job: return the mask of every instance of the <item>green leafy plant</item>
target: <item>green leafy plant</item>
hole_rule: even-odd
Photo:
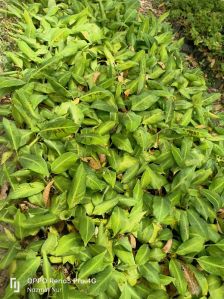
[[[224,22],[223,18],[224,10],[224,4],[222,0],[215,1],[203,0],[199,1],[195,0],[171,0],[165,1],[159,0],[155,0],[155,6],[158,3],[164,3],[166,8],[170,11],[169,19],[180,32],[182,32],[185,38],[193,42],[196,47],[203,53],[209,63],[215,71],[217,76],[223,78],[224,71],[223,56],[224,37],[223,32]],[[204,63],[205,67],[206,63]]]
[[[8,149],[1,157],[0,176],[1,193],[0,210],[0,221],[5,227],[0,236],[0,248],[5,252],[0,261],[0,269],[8,269],[9,275],[20,282],[21,291],[18,296],[8,284],[3,299],[24,297],[31,298],[145,298],[149,299],[182,297],[189,298],[221,298],[224,292],[221,280],[224,276],[223,243],[223,203],[224,187],[223,164],[223,133],[216,125],[217,116],[210,112],[213,103],[221,94],[209,94],[201,71],[188,69],[184,65],[180,49],[183,40],[175,41],[169,26],[164,20],[167,15],[163,15],[158,19],[153,16],[143,16],[138,13],[139,4],[136,0],[116,1],[44,1],[22,4],[14,0],[8,7],[10,13],[19,19],[12,34],[18,45],[18,51],[8,56],[19,70],[10,76],[6,74],[0,77],[0,95],[11,94],[11,105],[1,105],[0,113],[3,117],[0,127],[2,133],[0,140]],[[28,289],[35,288],[35,294]]]
[[[202,44],[208,47],[208,49],[215,53],[222,53],[222,48],[223,40],[222,31],[224,23],[222,16],[224,11],[224,6],[223,1],[217,1],[213,2],[205,0],[200,1],[190,0],[192,1],[187,1],[171,0],[170,3],[171,13],[170,15],[172,19],[180,20],[181,24],[185,27],[186,31],[190,34],[196,45]]]

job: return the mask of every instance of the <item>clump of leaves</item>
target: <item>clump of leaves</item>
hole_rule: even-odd
[[[224,22],[223,18],[224,10],[224,4],[222,0],[213,1],[205,0],[198,1],[196,0],[170,0],[166,1],[158,0],[154,0],[156,4],[159,3],[164,3],[165,6],[170,12],[169,18],[173,24],[183,32],[185,37],[192,42],[208,61],[203,63],[204,66],[208,65],[216,72],[216,76],[223,78],[224,72],[223,54],[224,38],[223,32]]]
[[[221,53],[222,49],[223,39],[222,34],[222,30],[224,23],[223,18],[224,6],[222,1],[217,1],[213,2],[205,0],[199,1],[194,0],[188,1],[171,0],[170,5],[172,5],[171,18],[182,18],[182,23],[185,27],[186,24],[186,31],[189,25],[189,32],[194,41],[196,45],[203,44],[208,47],[208,49],[215,53]]]
[[[40,279],[31,286],[42,291],[35,298],[50,296],[55,298],[174,298],[179,295],[186,298],[221,297],[224,292],[221,282],[224,276],[223,240],[223,207],[224,185],[223,166],[224,152],[223,147],[224,137],[213,121],[219,117],[210,112],[212,104],[221,94],[208,94],[204,78],[199,71],[185,68],[180,50],[182,40],[174,41],[170,27],[164,21],[166,14],[158,18],[138,14],[139,2],[134,0],[118,1],[48,1],[25,4],[15,1],[7,8],[20,20],[14,30],[13,35],[18,45],[18,51],[7,55],[20,71],[16,75],[0,77],[0,95],[11,94],[13,104],[1,107],[0,114],[4,116],[0,126],[2,133],[0,140],[8,149],[3,155],[1,161],[0,183],[4,197],[0,202],[0,222],[10,225],[0,236],[1,240],[0,247],[6,252],[0,262],[0,269],[5,269],[20,282],[21,295],[34,298],[28,291],[29,278],[35,277]],[[8,285],[4,298],[19,298]],[[56,287],[61,292],[53,292]]]

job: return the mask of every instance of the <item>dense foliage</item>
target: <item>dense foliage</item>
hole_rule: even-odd
[[[113,0],[83,1],[30,1],[26,5],[14,0],[7,8],[18,20],[12,35],[18,46],[18,52],[6,53],[16,69],[13,73],[0,76],[0,96],[11,94],[11,104],[1,105],[0,112],[2,116],[0,141],[8,149],[1,157],[0,176],[1,193],[0,210],[0,222],[6,226],[0,237],[0,247],[4,254],[0,262],[0,269],[8,269],[9,275],[20,281],[21,293],[17,295],[8,285],[4,298],[31,298],[101,298],[128,299],[205,298],[218,299],[224,296],[223,278],[224,274],[224,175],[223,170],[224,148],[224,136],[221,128],[216,127],[217,116],[210,112],[212,104],[221,95],[207,93],[205,81],[200,71],[186,68],[179,50],[183,41],[174,41],[169,25],[164,22],[166,15],[157,18],[138,14],[139,1],[127,0],[122,2]],[[41,278],[31,288],[43,289],[30,294],[28,286],[32,277]]]
[[[165,1],[159,0],[155,0],[155,3],[164,3],[166,7],[170,10],[170,20],[183,31],[185,38],[192,40],[194,44],[203,52],[213,66],[218,70],[219,70],[220,74],[224,75],[224,64],[223,60],[224,54],[224,17],[223,19],[224,11],[224,2],[221,0],[214,1],[206,0],[169,0]]]

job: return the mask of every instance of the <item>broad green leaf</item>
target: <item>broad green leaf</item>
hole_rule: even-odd
[[[199,258],[198,257],[197,261],[199,264],[206,272],[223,277],[224,275],[224,260],[223,256],[218,257],[208,256],[203,256]]]
[[[20,199],[32,196],[33,195],[40,193],[45,187],[43,183],[39,182],[32,182],[30,183],[21,183],[20,185],[16,185],[13,191],[11,191],[8,198],[11,199]]]
[[[47,287],[50,288],[51,284],[52,286],[51,279],[53,271],[53,269],[51,267],[51,263],[50,263],[46,253],[45,251],[43,254],[43,274],[47,281],[46,282]]]
[[[101,203],[94,208],[93,213],[93,214],[98,215],[104,214],[105,213],[109,211],[117,204],[119,200],[118,198],[114,198],[114,199],[103,201],[105,202]]]
[[[189,187],[193,178],[194,178],[194,167],[189,167],[182,169],[176,176],[175,174],[174,180],[173,180],[171,188],[172,188],[172,191],[183,190],[181,191],[186,191]]]
[[[49,173],[46,161],[41,157],[37,155],[29,154],[25,154],[27,155],[22,155],[19,159],[21,165],[25,168],[35,172],[38,173],[42,174],[44,176],[49,176]]]
[[[106,146],[108,145],[110,136],[108,135],[100,135],[92,133],[88,133],[90,134],[80,134],[76,136],[76,140],[81,143],[87,145],[95,145]]]
[[[113,210],[112,214],[109,221],[110,226],[114,234],[115,235],[119,233],[127,224],[128,219],[126,214],[124,210],[118,207],[115,207]]]
[[[32,79],[38,78],[43,71],[50,68],[55,65],[56,65],[61,61],[63,57],[60,52],[60,54],[54,56],[50,58],[46,58],[42,63],[38,65],[38,67],[32,70],[33,71],[29,73],[28,77],[28,81],[30,81]]]
[[[112,270],[111,266],[108,266],[101,272],[95,276],[96,282],[96,283],[91,285],[88,291],[89,294],[92,295],[96,296],[101,294],[107,289],[109,284],[110,284],[111,280]]]
[[[104,135],[108,133],[115,127],[116,123],[115,121],[106,121],[101,124],[99,126],[96,130],[97,133],[101,135]]]
[[[56,159],[52,162],[51,167],[51,171],[56,174],[62,173],[63,172],[70,168],[73,164],[77,161],[78,157],[75,153],[70,152],[66,152],[61,155]]]
[[[44,252],[47,254],[51,253],[54,250],[58,244],[58,238],[55,232],[49,232],[47,238],[44,242],[41,248],[41,252],[43,253]]]
[[[133,136],[139,146],[143,148],[144,150],[148,148],[154,142],[154,138],[145,128],[141,127],[139,127],[134,133],[133,131]]]
[[[103,88],[99,87],[93,87],[91,90],[80,97],[80,100],[86,102],[90,103],[95,101],[98,100],[107,98],[112,96],[113,94],[107,90]]]
[[[141,181],[142,187],[148,187],[149,185],[154,189],[159,189],[167,183],[165,176],[158,174],[155,172],[149,167],[147,167],[142,176]]]
[[[179,223],[180,231],[180,235],[182,239],[183,242],[189,239],[189,223],[187,215],[187,212],[185,211],[180,211],[180,218]]]
[[[91,275],[101,271],[105,268],[106,264],[105,266],[104,260],[106,252],[105,251],[101,253],[86,261],[81,267],[79,273],[79,278],[81,279],[89,277]]]
[[[86,178],[86,187],[91,189],[92,190],[97,191],[101,191],[107,187],[105,186],[107,186],[105,182],[99,179],[95,174],[96,173],[88,173],[87,177]]]
[[[94,23],[85,23],[87,24],[80,25],[76,25],[72,28],[72,32],[73,34],[81,32],[85,39],[92,43],[100,41],[103,37],[103,33],[101,29]]]
[[[187,240],[184,242],[177,248],[176,253],[179,255],[186,255],[192,253],[198,253],[204,249],[204,239],[199,237],[194,237],[194,238]]]
[[[212,299],[216,299],[214,298],[218,299],[222,299],[224,295],[224,286],[222,286],[218,288],[210,291],[210,298]]]
[[[140,181],[141,180],[138,180],[135,185],[134,189],[133,190],[133,197],[136,201],[137,203],[138,201],[139,205],[136,205],[137,210],[139,207],[142,211],[142,205],[143,191]]]
[[[76,132],[76,131],[78,127],[72,120],[66,119],[55,119],[47,122],[43,125],[41,126],[40,135],[43,139],[44,138],[52,140],[60,139],[64,137],[68,136]]]
[[[93,108],[99,110],[110,112],[117,112],[117,108],[115,104],[113,106],[111,102],[102,100],[97,100],[92,103],[91,108]]]
[[[204,238],[207,239],[208,235],[207,223],[199,216],[199,214],[192,209],[190,209],[187,211],[189,222],[194,229],[196,229],[199,235]]]
[[[24,238],[25,234],[26,233],[24,227],[23,229],[23,225],[26,221],[26,217],[22,212],[21,214],[20,210],[17,210],[16,214],[15,215],[14,221],[15,231],[15,236],[21,240]]]
[[[168,199],[167,198],[159,197],[155,197],[153,201],[153,212],[156,218],[159,222],[163,222],[165,219],[170,213],[170,204]]]
[[[214,178],[212,182],[209,187],[209,190],[213,191],[219,194],[221,194],[224,190],[224,180],[223,176],[219,177],[219,176],[215,178]]]
[[[170,259],[172,260],[169,263],[169,269],[171,276],[175,278],[174,284],[178,292],[178,293],[183,295],[186,293],[187,289],[187,283],[184,276],[183,272],[181,268],[180,262],[174,259]]]
[[[6,268],[7,267],[8,267],[15,257],[18,251],[19,247],[17,242],[15,242],[15,243],[11,245],[11,246],[4,256],[0,261],[0,268],[1,270]]]
[[[70,233],[66,235],[65,235],[60,238],[58,242],[58,246],[56,247],[55,251],[51,252],[56,256],[66,256],[70,255],[77,254],[79,253],[82,247],[82,244],[80,238],[77,234],[78,233]]]
[[[123,288],[122,287],[122,292],[120,297],[118,298],[121,299],[126,299],[130,298],[137,299],[141,299],[141,298],[138,294],[136,290],[135,290],[133,286],[132,286],[126,282]]]
[[[112,139],[113,144],[119,149],[125,151],[129,153],[133,153],[133,149],[129,139],[121,134],[120,133],[112,135],[111,139]]]
[[[155,284],[160,285],[160,279],[159,274],[156,270],[150,263],[146,263],[146,264],[141,265],[137,268],[139,268],[139,271],[144,278],[151,283]]]
[[[18,264],[16,272],[13,274],[14,276],[20,284],[20,288],[23,288],[27,283],[28,278],[33,277],[35,277],[37,269],[39,268],[41,262],[41,258],[40,257],[37,257],[33,258],[27,258],[27,260],[18,262]],[[14,292],[14,289],[10,288],[10,286],[7,286],[5,294],[3,298],[6,299],[11,298]]]
[[[214,191],[209,190],[205,189],[203,189],[200,191],[202,195],[206,197],[208,199],[215,209],[216,210],[220,209],[222,206],[222,200],[219,194]]]
[[[17,42],[18,47],[22,53],[26,56],[26,58],[30,61],[36,62],[37,64],[42,62],[42,59],[38,57],[37,52],[34,51],[25,41],[19,40]]]
[[[26,83],[25,81],[11,77],[5,77],[1,76],[0,85],[0,89],[7,88],[15,87],[23,85]]]
[[[106,168],[107,169],[103,170],[103,174],[102,174],[105,181],[113,188],[114,188],[116,180],[116,172],[113,171]]]
[[[55,91],[57,91],[58,94],[62,96],[70,98],[72,97],[72,93],[65,88],[59,83],[51,77],[46,75],[45,76],[48,80],[48,81],[51,85]]]
[[[75,55],[78,51],[78,50],[83,48],[87,45],[86,41],[82,40],[77,40],[73,42],[69,42],[67,46],[65,46],[65,47],[60,53],[63,57],[67,57]]]
[[[79,230],[80,234],[85,246],[87,245],[87,244],[90,240],[94,234],[95,230],[95,226],[94,223],[90,217],[86,216],[82,216],[80,220],[79,226]]]
[[[34,216],[31,218],[27,218],[25,223],[23,223],[23,227],[26,229],[33,229],[42,227],[51,225],[57,223],[59,219],[57,218],[59,217],[50,213],[49,213],[45,215],[38,215]]]
[[[61,41],[65,41],[69,34],[70,34],[70,30],[67,28],[53,28],[52,30],[51,28],[50,34],[51,32],[50,36],[49,45],[51,46],[55,46]]]
[[[154,125],[164,120],[164,112],[160,109],[156,109],[152,110],[148,112],[147,113],[143,118],[142,124],[143,123],[145,125]]]
[[[55,295],[57,296],[54,298],[59,299],[63,299],[70,298],[72,299],[72,295],[70,296],[69,292],[69,288],[68,284],[64,283],[65,276],[63,272],[63,270],[59,270],[61,271],[58,271],[56,278],[57,279],[59,280],[59,284],[58,282],[57,286],[60,290],[60,292],[57,292]],[[74,293],[74,289],[73,292],[73,296],[75,296]]]
[[[173,145],[171,145],[171,151],[174,159],[178,166],[181,167],[183,166],[183,161],[180,149],[179,149]]]
[[[23,67],[23,60],[19,58],[16,54],[17,53],[11,52],[6,52],[6,56],[11,59],[14,64],[18,67],[22,69]]]
[[[84,115],[82,111],[79,107],[79,106],[72,103],[69,109],[71,114],[71,116],[74,122],[79,125],[81,124],[84,118]]]
[[[150,294],[148,295],[147,299],[159,299],[157,298],[164,299],[168,299],[168,295],[166,291],[162,290],[150,290]]]
[[[137,162],[136,164],[127,169],[122,178],[122,183],[129,183],[131,180],[132,179],[137,175],[139,169],[139,165]]]
[[[194,268],[196,267],[190,266],[191,271],[193,272],[198,283],[201,289],[201,291],[202,295],[206,296],[208,293],[208,282],[204,273],[199,271]]]
[[[139,9],[139,3],[135,1],[129,1],[127,4],[124,16],[124,23],[128,23],[134,20],[136,17],[137,10],[135,9]]]
[[[221,239],[220,241],[216,243],[216,246],[220,249],[224,251],[224,239]]]
[[[13,149],[17,151],[20,146],[21,138],[22,138],[21,134],[19,130],[16,126],[14,122],[7,120],[9,119],[3,118],[2,124],[3,124],[4,129],[6,133],[6,135]]]
[[[135,262],[134,257],[132,252],[125,250],[122,248],[115,248],[114,251],[119,260],[125,265],[131,266],[130,267],[135,265]]]
[[[136,129],[140,126],[142,117],[138,115],[133,112],[128,112],[121,115],[121,121],[123,125],[124,125],[127,130],[127,131],[132,132],[136,131]]]
[[[72,208],[76,205],[79,204],[85,195],[86,191],[86,172],[83,163],[82,164],[81,162],[76,171],[72,181],[70,190],[69,191],[67,200],[68,202],[69,207]]]
[[[33,23],[32,18],[28,11],[25,9],[23,16],[27,26],[26,27],[26,36],[30,37],[34,37],[35,35],[35,31],[36,29]]]
[[[153,104],[157,102],[159,98],[158,97],[154,95],[149,92],[145,92],[140,95],[134,95],[130,97],[131,102],[132,106],[132,110],[135,111],[142,111],[146,110],[152,106]]]
[[[143,265],[148,262],[148,261],[150,258],[150,250],[148,245],[147,244],[143,244],[138,250],[136,256],[135,255],[135,260],[137,265]]]

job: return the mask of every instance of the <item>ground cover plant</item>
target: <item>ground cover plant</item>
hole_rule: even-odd
[[[15,277],[20,283],[21,290],[19,295],[8,284],[4,298],[114,298],[128,299],[205,298],[218,299],[224,297],[224,224],[223,127],[217,126],[218,116],[211,112],[212,103],[221,97],[219,93],[209,94],[202,74],[199,70],[187,69],[180,51],[183,40],[174,40],[170,27],[164,20],[167,14],[157,18],[152,15],[144,16],[138,13],[139,4],[136,0],[116,1],[56,1],[22,2],[13,0],[8,6],[10,13],[17,21],[11,34],[17,43],[18,51],[6,53],[14,70],[0,76],[0,96],[11,95],[11,102],[0,106],[0,114],[3,118],[0,124],[0,141],[7,149],[1,157],[0,176],[1,193],[0,210],[0,221],[5,227],[0,236],[0,247],[4,254],[0,261],[0,269],[7,269],[9,277]],[[34,277],[39,278],[38,282],[29,281]],[[29,288],[38,290],[30,293]]]
[[[207,69],[208,76],[211,77],[211,71],[213,71],[213,79],[218,78],[223,79],[224,75],[224,64],[223,60],[224,54],[223,50],[224,42],[224,21],[223,17],[224,11],[224,2],[221,0],[214,1],[204,0],[199,1],[195,0],[169,0],[165,1],[159,0],[154,0],[155,8],[162,4],[170,11],[169,19],[172,23],[179,33],[183,34],[186,40],[191,41],[195,47],[195,56],[199,61],[201,65],[205,70]]]

